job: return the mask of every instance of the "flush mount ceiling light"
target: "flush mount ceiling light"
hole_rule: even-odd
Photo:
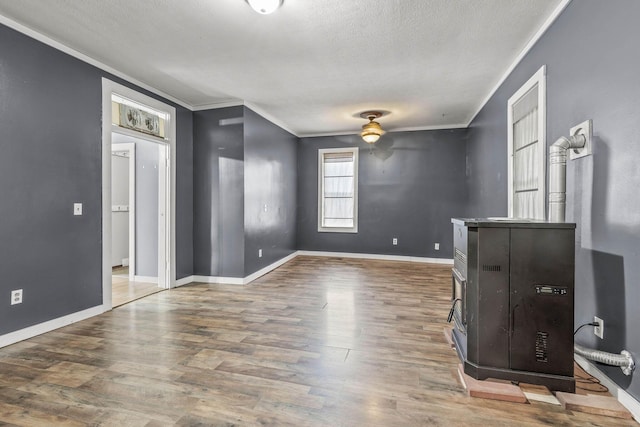
[[[385,133],[380,124],[374,120],[382,116],[383,114],[377,111],[368,111],[360,114],[360,117],[368,119],[370,122],[362,126],[362,131],[360,134],[364,141],[370,144],[377,142],[381,136]]]
[[[246,0],[248,4],[252,7],[252,9],[261,14],[270,14],[276,11],[282,4],[282,0]]]

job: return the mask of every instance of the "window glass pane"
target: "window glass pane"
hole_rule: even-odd
[[[354,181],[354,177],[325,177],[324,182],[324,197],[353,197]]]
[[[347,162],[325,162],[325,166],[324,171],[325,177],[332,176],[353,176],[353,172],[354,164],[352,159]]]
[[[514,161],[514,188],[515,192],[536,190],[538,187],[538,173],[539,169],[538,164],[538,146],[537,143],[528,146],[520,150],[515,152]]]
[[[321,152],[321,184],[319,205],[321,209],[320,227],[331,228],[343,228],[347,229],[356,227],[355,208],[356,198],[356,159],[357,151],[339,151],[335,152]]]
[[[353,198],[338,198],[334,199],[328,198],[324,201],[324,218],[343,219],[352,219],[354,213]]]

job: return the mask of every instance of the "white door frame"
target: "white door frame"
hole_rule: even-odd
[[[131,143],[123,143],[121,144],[112,145],[111,151],[123,151],[128,153],[129,163],[129,180],[128,184],[129,188],[128,212],[129,216],[129,223],[128,227],[129,231],[128,249],[129,271],[129,281],[135,281],[135,242],[136,231],[135,227],[136,182],[135,176],[136,172],[136,159],[135,144]]]
[[[167,191],[163,193],[159,215],[159,231],[162,226],[162,231],[159,235],[159,253],[158,276],[159,286],[165,288],[175,288],[176,257],[175,252],[175,208],[176,132],[176,111],[174,107],[102,77],[102,232],[102,275],[103,307],[105,311],[112,309],[111,234],[112,230],[111,215],[111,159],[112,133],[115,128],[117,132],[152,141],[166,147],[161,160],[165,161],[166,166],[160,169],[161,182],[159,187],[165,187]],[[114,126],[112,119],[112,94],[114,94],[168,114],[166,138],[158,138],[123,128]]]
[[[538,148],[539,168],[538,172],[539,176],[537,201],[542,207],[542,218],[536,218],[543,220],[546,218],[546,210],[545,206],[546,188],[545,184],[546,180],[546,69],[546,65],[543,65],[537,72],[510,97],[507,103],[507,128],[508,148],[507,152],[508,180],[508,217],[514,217],[514,187],[513,183],[514,179],[514,153],[513,146],[514,142],[513,129],[513,106],[531,90],[537,85],[538,89]]]

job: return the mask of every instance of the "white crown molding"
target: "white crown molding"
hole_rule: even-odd
[[[350,135],[358,134],[359,132],[296,133],[285,124],[249,101],[231,100],[219,103],[203,104],[195,106],[172,96],[90,57],[28,27],[0,14],[0,23],[7,26],[69,55],[138,86],[192,111],[198,111],[230,107],[243,105],[249,108],[267,120],[293,135],[299,138]],[[509,67],[505,71],[500,79],[476,109],[467,124],[459,124],[432,126],[425,126],[398,128],[388,132],[437,130],[467,128],[515,68],[553,23],[572,0],[562,0],[560,3],[525,46]]]
[[[202,104],[196,105],[192,107],[192,111],[202,111],[207,110],[225,108],[230,107],[241,106],[245,103],[241,100],[231,100],[218,103],[214,103]]]
[[[469,126],[466,124],[454,124],[450,125],[444,125],[424,126],[410,127],[396,128],[388,132],[403,132],[422,131],[437,130],[460,129],[466,128]]]
[[[407,127],[395,128],[391,130],[387,130],[386,133],[404,132],[421,131],[440,130],[459,129],[463,129],[469,126],[465,124],[453,124],[451,125],[441,125],[427,126]],[[300,138],[322,137],[339,136],[348,136],[359,135],[360,131],[355,131],[351,132],[345,131],[340,131],[338,132],[310,133],[304,133],[297,135]]]
[[[465,127],[468,127],[501,86],[516,67],[555,21],[572,0],[562,0],[539,29],[529,41],[510,65],[505,71],[500,79],[476,109]]]
[[[109,66],[91,57],[73,49],[51,38],[28,27],[0,14],[0,23],[49,46],[109,73],[137,86],[151,92],[185,108],[193,110],[192,106],[186,102],[170,95],[132,77]]]
[[[296,137],[301,137],[297,133],[290,129],[288,126],[278,119],[267,113],[259,107],[248,101],[244,101],[244,105],[249,108],[254,112],[277,126],[291,134]]]

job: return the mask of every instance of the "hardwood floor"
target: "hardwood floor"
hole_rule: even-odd
[[[457,357],[444,338],[443,329],[450,304],[450,270],[449,266],[332,258],[299,257],[247,286],[195,284],[151,295],[104,314],[0,350],[0,424],[17,425],[210,426],[409,426],[452,425],[531,426],[550,425],[621,426],[635,423],[594,415],[569,412],[548,403],[516,404],[467,397],[456,376]]]
[[[112,305],[114,308],[130,302],[144,297],[164,290],[163,288],[159,288],[157,284],[140,282],[130,282],[128,278],[113,275],[112,278]]]

